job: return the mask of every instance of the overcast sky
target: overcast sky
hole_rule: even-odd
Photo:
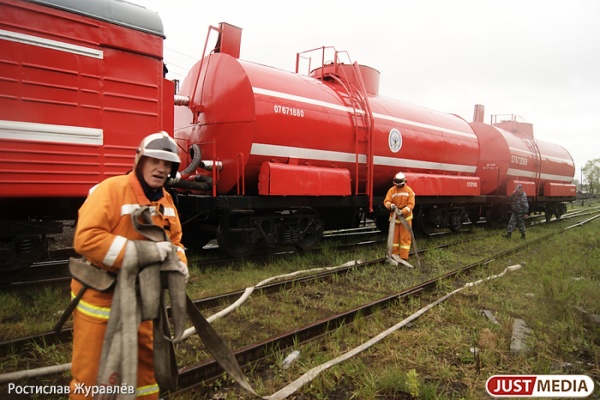
[[[166,36],[165,59],[172,79],[183,79],[187,71],[201,56],[209,25],[218,26],[218,22],[227,22],[242,28],[241,59],[294,72],[296,52],[329,45],[347,51],[353,61],[375,68],[381,73],[380,94],[434,110],[456,114],[471,122],[474,104],[484,104],[487,124],[491,114],[515,114],[533,125],[536,139],[563,145],[574,158],[577,170],[575,178],[580,179],[580,168],[589,160],[600,157],[600,1],[594,0],[378,0],[260,1],[238,0],[128,0],[160,13]]]

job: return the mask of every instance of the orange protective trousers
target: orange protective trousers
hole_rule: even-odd
[[[408,260],[412,240],[411,235],[407,228],[401,223],[396,222],[394,229],[394,239],[392,251],[392,254],[398,254],[403,260]],[[408,224],[412,227],[412,214],[407,220]]]
[[[82,309],[91,304],[85,302],[86,297],[94,297],[93,307],[97,310],[109,310],[112,300],[112,293],[102,293],[90,288],[88,288],[82,300],[73,314],[73,333],[72,380],[70,386],[70,399],[75,400],[91,399],[92,395],[90,389],[96,385],[100,359],[108,318],[99,318],[86,314]],[[159,392],[154,373],[153,346],[153,321],[143,321],[140,325],[138,332],[138,381],[130,384],[136,391],[137,397],[146,400],[158,400]],[[73,282],[72,289],[77,290],[78,282]],[[87,398],[85,389],[89,391]]]

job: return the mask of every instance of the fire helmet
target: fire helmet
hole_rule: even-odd
[[[181,161],[178,155],[178,148],[175,142],[165,131],[161,131],[161,132],[150,134],[143,139],[137,149],[134,162],[134,170],[138,167],[139,160],[144,156],[171,162],[172,166],[171,170],[169,174],[172,179],[176,176]]]
[[[407,182],[407,180],[404,174],[400,172],[396,174],[393,179],[393,182],[396,187],[400,188],[404,187]]]

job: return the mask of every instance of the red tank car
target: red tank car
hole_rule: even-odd
[[[516,116],[492,116],[491,125],[483,124],[483,106],[478,105],[475,109],[473,129],[479,139],[480,147],[480,157],[477,173],[481,180],[481,190],[483,195],[491,195],[488,199],[491,203],[502,203],[502,196],[509,196],[514,190],[516,184],[520,183],[530,199],[530,211],[535,212],[544,212],[548,220],[553,215],[559,217],[566,212],[564,201],[572,201],[576,195],[576,186],[572,182],[575,171],[575,164],[569,152],[561,146],[535,139],[532,124],[517,121]],[[495,220],[504,215],[500,207],[488,207],[488,219]]]
[[[302,60],[315,61],[304,53],[298,55],[296,74],[238,59],[241,40],[241,29],[223,23],[216,30],[219,35],[216,48],[194,66],[182,84],[179,96],[175,113],[175,137],[182,149],[180,157],[190,165],[182,172],[187,192],[178,196],[181,214],[197,240],[205,240],[216,230],[220,247],[235,256],[248,254],[260,240],[272,246],[288,243],[304,248],[316,243],[324,229],[356,226],[360,216],[369,214],[383,230],[387,227],[388,211],[383,208],[382,201],[395,173],[403,171],[417,196],[416,226],[426,233],[440,227],[458,230],[466,220],[477,221],[483,214],[500,221],[505,213],[508,196],[517,182],[522,183],[531,197],[532,210],[554,210],[561,201],[574,198],[574,186],[570,184],[574,171],[573,162],[568,152],[558,146],[534,140],[532,132],[526,133],[527,125],[512,123],[510,127],[501,122],[494,126],[483,124],[482,116],[471,125],[458,116],[430,110],[379,95],[379,72],[367,66],[341,61],[346,54],[325,47],[306,53],[315,55],[319,62],[306,76],[297,72]]]
[[[173,83],[163,79],[163,26],[158,14],[133,4],[119,1],[15,0],[0,0],[0,144],[0,201],[3,209],[0,234],[0,268],[6,268],[17,263],[31,262],[42,242],[42,235],[59,231],[60,225],[50,223],[50,219],[75,219],[78,207],[84,200],[90,188],[107,177],[125,173],[131,169],[136,146],[146,134],[172,128]]]
[[[180,95],[189,99],[187,108],[177,108],[175,114],[175,138],[185,151],[180,156],[191,163],[192,156],[213,169],[208,173],[198,169],[188,179],[212,180],[213,185],[205,187],[207,194],[240,196],[207,203],[202,207],[190,206],[190,200],[197,203],[199,197],[181,199],[184,214],[196,214],[185,209],[191,207],[209,213],[220,206],[220,245],[234,254],[244,254],[238,248],[240,243],[253,243],[261,236],[274,245],[285,241],[284,237],[311,244],[323,228],[342,227],[355,223],[357,214],[381,210],[383,197],[391,185],[391,179],[399,170],[405,173],[411,186],[419,196],[419,208],[427,224],[459,226],[466,209],[456,205],[460,199],[473,199],[480,195],[480,183],[476,173],[479,156],[478,140],[468,123],[460,117],[430,110],[378,95],[379,72],[369,67],[340,61],[341,54],[332,49],[334,62],[316,68],[307,76],[239,60],[240,29],[222,23],[218,42],[221,47],[195,65],[181,85]],[[317,49],[319,58],[324,58],[328,48]],[[276,221],[267,209],[278,212]],[[387,219],[387,210],[380,217]]]

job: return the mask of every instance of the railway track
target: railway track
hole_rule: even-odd
[[[52,286],[67,287],[70,281],[70,276],[64,275],[28,281],[17,282],[5,287],[15,292],[31,290],[38,290],[48,285]],[[37,335],[29,336],[11,341],[0,342],[0,354],[4,353],[3,348],[14,346],[18,348],[22,345],[32,341],[36,344],[54,343],[61,338],[71,338],[68,330],[59,334],[48,332]],[[300,278],[270,285],[259,290],[267,294],[286,289],[296,284],[307,284],[312,281],[325,279],[335,273],[345,273],[353,267],[346,267],[334,272],[324,272],[311,277]],[[242,290],[198,300],[196,305],[202,310],[208,310],[222,304],[226,304],[243,294]],[[447,248],[471,241],[483,239],[498,234],[493,232],[443,243],[437,243],[427,249],[421,249],[420,253],[425,253],[430,250]],[[336,251],[345,251],[365,246],[382,245],[383,239],[362,241],[354,241],[350,243],[340,244],[335,247]],[[198,261],[196,267],[201,268],[217,268],[221,265],[230,264],[238,260],[228,258],[218,258]],[[68,270],[68,260],[56,260],[37,264],[32,270],[39,268],[50,267],[55,268],[55,272],[62,269],[63,272]],[[582,218],[594,214],[596,210],[580,210],[566,215],[560,220],[565,220],[579,217]],[[345,233],[349,231],[352,236],[359,232],[366,232],[367,236],[374,232],[369,228],[361,228],[356,230],[348,230],[340,235],[336,232],[332,233],[331,237],[345,237]],[[293,255],[292,251],[278,254],[283,257]],[[262,262],[266,260],[263,256],[257,256],[255,261]],[[362,264],[366,266],[383,260],[378,260]],[[546,223],[542,220],[529,225],[533,225]],[[45,275],[54,275],[46,270]]]
[[[375,313],[396,305],[398,301],[404,301],[427,292],[431,293],[439,288],[440,282],[455,281],[459,275],[463,281],[469,272],[475,269],[486,265],[496,259],[503,258],[521,251],[525,248],[547,239],[550,236],[589,222],[599,217],[598,213],[585,213],[591,217],[563,229],[501,251],[470,264],[458,268],[418,284],[347,311],[337,314],[246,347],[237,350],[234,354],[240,365],[245,366],[256,365],[266,358],[273,356],[273,349],[284,351],[291,348],[300,349],[302,345],[310,341],[328,334],[345,325],[351,324],[357,317],[365,318]],[[214,359],[196,366],[184,368],[180,373],[179,379],[180,393],[196,386],[201,382],[211,381],[220,377],[224,371]],[[384,259],[370,261],[367,263],[383,263]],[[453,284],[457,287],[463,286],[464,282]],[[433,295],[439,297],[443,295],[438,293]]]
[[[34,289],[39,289],[46,286],[57,287],[66,287],[70,281],[70,276],[68,270],[68,257],[76,255],[72,248],[57,249],[49,253],[49,260],[35,263],[14,281],[0,285],[0,291],[12,290],[17,291]],[[362,246],[380,243],[385,240],[380,230],[376,228],[374,224],[367,224],[358,228],[324,232],[323,241],[337,241],[340,250],[357,246]],[[215,265],[227,265],[237,261],[237,259],[216,255],[197,261],[199,268],[211,267]],[[600,207],[592,207],[568,212],[560,219],[568,219],[583,215],[589,215]],[[261,261],[269,256],[295,253],[298,249],[280,250],[276,253],[262,253],[245,259]],[[529,226],[548,222],[542,214],[531,216],[528,221]],[[446,231],[429,235],[430,238],[457,234]],[[463,233],[473,231],[471,222],[465,224]],[[217,245],[210,245],[204,252],[218,249]],[[485,224],[485,220],[481,220],[480,224]],[[318,246],[315,251],[319,250]]]
[[[310,340],[325,334],[335,328],[349,323],[358,315],[364,316],[372,314],[376,310],[385,308],[394,302],[421,292],[435,288],[437,282],[449,279],[457,275],[486,263],[491,259],[501,257],[516,251],[520,251],[523,247],[535,244],[535,241],[528,241],[517,246],[466,266],[454,270],[419,284],[352,309],[312,323],[301,328],[277,335],[253,345],[244,346],[235,353],[241,364],[255,363],[272,354],[273,349],[283,350],[306,340]],[[260,288],[259,293],[267,294],[276,293],[299,285],[308,286],[312,283],[324,280],[331,280],[333,276],[347,274],[349,270],[382,263],[384,259],[376,259],[368,262],[341,268],[305,277],[298,280],[294,279],[281,282]],[[47,333],[0,344],[0,350],[15,353],[21,348],[31,347],[34,343],[38,346],[46,346],[67,341],[72,337],[68,328],[58,334],[52,333]],[[220,375],[222,371],[214,361],[208,361],[200,365],[185,368],[181,370],[180,384],[182,388],[212,379]],[[237,291],[199,300],[196,303],[199,308],[206,310],[230,303],[241,295],[241,291]]]

